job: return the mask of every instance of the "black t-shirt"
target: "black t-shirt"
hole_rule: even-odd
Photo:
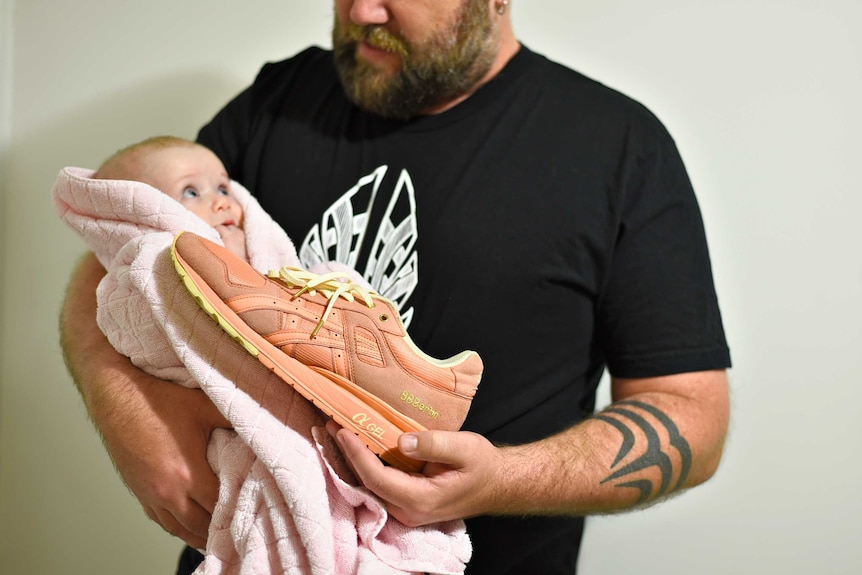
[[[413,339],[425,352],[442,359],[469,348],[479,352],[485,363],[484,376],[464,426],[497,442],[524,443],[548,436],[588,416],[594,409],[596,387],[605,368],[618,377],[643,377],[729,367],[730,361],[715,293],[700,211],[674,142],[659,121],[639,103],[523,47],[499,75],[450,111],[405,122],[389,121],[363,112],[345,99],[329,52],[313,47],[288,60],[264,66],[254,84],[229,104],[200,132],[199,141],[218,153],[232,177],[244,184],[293,239],[305,264],[321,260],[338,260],[360,270],[378,291],[397,302]],[[481,518],[466,521],[475,551],[467,573],[574,573],[583,522],[580,518]]]

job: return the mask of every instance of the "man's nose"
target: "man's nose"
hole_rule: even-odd
[[[387,0],[354,0],[349,11],[349,15],[352,22],[358,25],[383,24],[389,20],[389,16],[387,4]]]

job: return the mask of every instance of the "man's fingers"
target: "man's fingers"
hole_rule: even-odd
[[[206,546],[209,519],[206,520],[207,527],[202,535],[187,528],[172,514],[166,510],[154,510],[150,508],[145,508],[146,513],[151,519],[162,527],[168,533],[183,540],[188,545],[196,549],[204,549]]]
[[[482,492],[488,493],[487,485],[498,464],[499,450],[485,438],[473,432],[426,431],[405,433],[398,437],[398,447],[405,455],[425,463],[421,473],[406,473],[394,467],[384,465],[356,435],[330,421],[326,429],[335,440],[358,480],[370,491],[383,500],[389,513],[405,525],[412,527],[469,516],[472,509],[478,508],[474,501],[482,498]]]
[[[195,487],[195,490],[191,495],[196,503],[211,516],[214,512],[218,497],[219,487],[218,478],[214,475],[200,481]]]
[[[383,463],[378,458],[362,441],[357,435],[346,429],[338,428],[334,436],[346,459],[353,467],[354,472],[362,479],[362,469],[383,467]]]
[[[181,517],[175,517],[176,520],[180,527],[182,533],[178,535],[188,542],[184,534],[197,539],[205,544],[208,534],[209,526],[212,518],[211,513],[195,502],[193,506],[189,509],[185,510]],[[195,548],[202,548],[198,546]]]
[[[398,445],[401,452],[410,457],[418,460],[446,464],[457,468],[467,464],[469,457],[469,449],[464,449],[467,436],[461,432],[433,431],[403,433],[398,440]]]
[[[180,538],[190,545],[198,549],[203,549],[206,543],[213,512],[218,496],[218,481],[209,468],[207,478],[200,477],[193,491],[180,499],[163,500],[163,504],[143,507],[147,515],[169,533]]]

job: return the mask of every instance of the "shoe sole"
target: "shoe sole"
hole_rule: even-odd
[[[360,437],[369,449],[389,464],[406,472],[420,472],[425,463],[405,457],[397,448],[397,438],[401,433],[426,430],[424,426],[399,412],[377,397],[340,375],[314,366],[307,366],[278,349],[246,324],[179,255],[175,249],[176,237],[171,247],[171,256],[175,267],[186,288],[205,312],[227,333],[255,358],[341,426],[352,431]]]

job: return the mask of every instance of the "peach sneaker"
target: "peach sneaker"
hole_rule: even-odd
[[[392,302],[363,286],[353,283],[347,274],[336,272],[320,276],[292,266],[263,275],[225,248],[187,231],[175,237],[171,250],[173,262],[187,289],[218,324],[250,353],[339,424],[357,433],[371,450],[387,462],[406,471],[419,471],[425,463],[401,455],[396,442],[401,433],[426,429],[457,430],[462,426],[481,378],[483,364],[477,352],[466,351],[446,360],[435,359],[422,352],[409,337]]]

